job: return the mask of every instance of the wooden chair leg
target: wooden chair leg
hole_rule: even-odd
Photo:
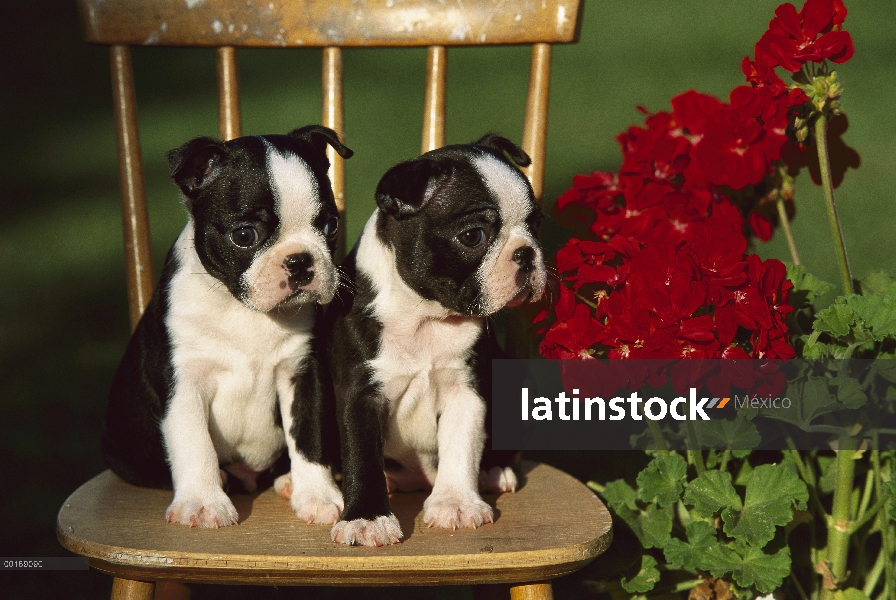
[[[510,596],[511,600],[553,600],[552,585],[550,581],[544,581],[540,582],[533,582],[526,584],[512,585],[510,588]]]
[[[154,600],[155,583],[150,582],[146,582],[130,580],[118,578],[114,578],[112,587],[111,600]]]
[[[182,583],[173,581],[156,581],[154,600],[190,600],[191,594],[191,588]]]

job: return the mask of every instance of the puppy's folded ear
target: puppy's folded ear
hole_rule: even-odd
[[[169,151],[167,155],[171,177],[181,189],[187,198],[194,199],[198,196],[199,192],[215,179],[220,170],[220,164],[226,152],[222,141],[208,137],[198,137],[173,150]]]
[[[288,135],[302,139],[309,143],[323,154],[325,154],[327,145],[332,146],[341,157],[347,159],[353,157],[353,151],[340,142],[339,138],[337,133],[331,129],[320,125],[310,125],[291,131]]]
[[[499,153],[505,152],[516,164],[522,167],[526,167],[531,164],[531,160],[527,153],[510,140],[496,134],[487,134],[474,143],[474,145],[483,146],[491,149]]]
[[[416,214],[426,203],[426,191],[431,180],[446,174],[451,170],[450,166],[422,157],[401,163],[391,168],[381,179],[376,189],[376,201],[379,208],[389,214],[399,219]]]

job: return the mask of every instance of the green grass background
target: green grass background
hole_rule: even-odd
[[[55,515],[61,503],[80,483],[103,469],[97,441],[109,381],[129,337],[107,49],[84,45],[72,1],[10,0],[0,10],[4,33],[0,42],[0,338],[0,456],[4,457],[0,498],[0,556],[64,556],[54,537]],[[768,25],[776,0],[587,0],[580,42],[554,50],[545,199],[549,204],[569,186],[574,173],[617,169],[620,155],[614,135],[643,119],[634,106],[665,110],[671,97],[691,88],[725,97],[743,79],[738,65]],[[846,86],[842,104],[851,121],[844,140],[862,155],[861,169],[849,172],[836,194],[854,276],[882,269],[896,275],[894,244],[896,169],[894,99],[896,95],[896,21],[891,0],[846,1],[856,57],[838,70]],[[347,163],[348,233],[351,244],[373,207],[372,194],[379,177],[390,165],[419,153],[425,50],[346,50],[344,56],[347,143],[357,154]],[[156,267],[186,220],[175,188],[168,179],[164,152],[197,135],[217,135],[214,51],[136,48],[133,52]],[[520,140],[528,74],[528,47],[449,50],[447,142],[467,142],[490,130]],[[245,134],[284,132],[320,120],[320,50],[250,50],[239,52]],[[804,173],[797,182],[794,234],[805,264],[815,275],[835,283],[839,280],[821,193]],[[110,580],[96,573],[6,573],[0,574],[4,598],[104,597]],[[542,455],[584,477],[617,478],[633,455],[621,453],[599,463],[594,455]],[[764,257],[789,258],[782,237],[754,249]],[[576,597],[585,593],[576,579],[558,587],[558,597]],[[555,250],[565,233],[548,225],[548,245]],[[456,594],[449,590],[409,590],[404,597]],[[348,591],[315,591],[318,597],[343,597]],[[288,590],[266,590],[271,597],[288,597]]]

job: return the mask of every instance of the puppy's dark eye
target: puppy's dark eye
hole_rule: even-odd
[[[457,236],[458,241],[467,247],[474,248],[482,244],[485,240],[485,231],[481,228],[474,228],[466,231]]]
[[[230,238],[233,244],[241,248],[249,248],[255,245],[258,240],[258,233],[254,227],[244,226],[234,229],[230,234]]]
[[[338,230],[338,219],[335,217],[330,217],[324,224],[322,230],[324,236],[328,238],[335,236]]]

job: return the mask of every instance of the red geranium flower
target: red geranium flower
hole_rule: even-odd
[[[798,14],[793,4],[784,4],[778,7],[775,12],[776,17],[769,23],[769,28],[756,45],[755,52],[757,57],[763,56],[791,72],[796,72],[807,62],[821,62],[828,59],[839,65],[849,60],[855,52],[850,34],[840,29],[847,12],[841,0],[807,0]]]

